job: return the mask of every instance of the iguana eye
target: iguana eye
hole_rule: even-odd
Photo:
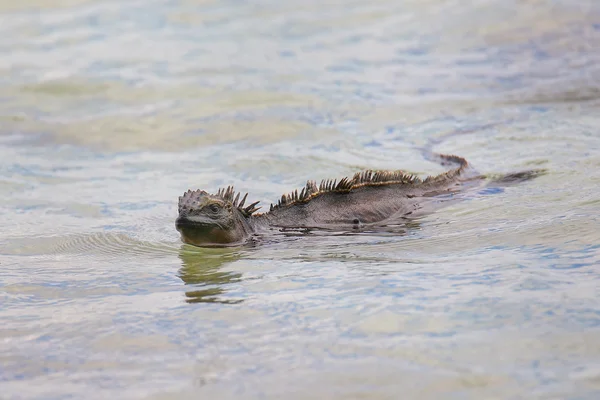
[[[219,211],[219,207],[215,204],[210,204],[212,205],[208,206],[209,210],[214,213],[217,213]]]

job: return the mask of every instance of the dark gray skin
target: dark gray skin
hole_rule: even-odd
[[[457,166],[445,173],[423,180],[399,171],[366,171],[344,179],[339,182],[323,181],[319,187],[310,180],[302,191],[286,195],[266,213],[254,214],[257,202],[244,207],[246,196],[239,202],[239,194],[234,198],[233,188],[222,189],[216,194],[210,194],[202,190],[188,191],[179,199],[179,215],[176,221],[176,227],[185,243],[202,247],[219,247],[240,245],[247,241],[255,234],[275,229],[290,228],[328,229],[345,230],[376,227],[403,222],[433,211],[440,202],[439,196],[455,194],[484,179],[469,166],[466,160],[457,156],[432,154],[443,165]],[[503,184],[530,179],[542,171],[526,171],[501,177],[495,181]]]
[[[256,203],[244,208],[245,197],[239,202],[239,195],[234,199],[234,192],[232,187],[214,194],[199,190],[186,192],[179,200],[179,215],[176,221],[176,227],[185,243],[203,247],[229,246],[242,244],[256,233],[274,228],[354,229],[358,227],[366,227],[398,220],[416,217],[419,210],[438,194],[456,192],[473,174],[468,174],[469,166],[466,160],[458,156],[437,155],[443,164],[458,164],[457,168],[440,175],[423,180],[399,171],[368,171],[357,174],[351,179],[344,179],[339,183],[324,181],[319,188],[310,181],[300,195],[296,192],[286,196],[267,213],[253,214],[257,210]]]

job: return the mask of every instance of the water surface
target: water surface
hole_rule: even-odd
[[[596,399],[600,394],[600,311],[598,304],[600,247],[600,9],[595,2],[484,0],[467,5],[456,1],[226,1],[1,1],[0,6],[0,235],[0,393],[7,398],[291,398],[381,399],[414,398],[549,398]],[[482,173],[493,175],[540,167],[549,173],[533,181],[496,190],[481,190],[392,234],[320,235],[277,235],[255,247],[200,249],[182,245],[174,228],[178,196],[189,188],[216,189],[231,184],[265,206],[309,179],[339,178],[363,169],[403,169],[424,176],[444,169],[423,159],[420,148],[434,142],[436,151],[463,155]]]

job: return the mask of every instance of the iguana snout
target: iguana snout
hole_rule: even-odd
[[[231,245],[242,242],[248,237],[247,223],[243,214],[230,198],[232,196],[225,196],[221,193],[213,195],[202,190],[188,191],[179,198],[179,214],[176,220],[176,228],[180,233],[183,242],[198,246],[218,246]]]

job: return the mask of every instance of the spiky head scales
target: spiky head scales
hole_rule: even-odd
[[[247,196],[247,192],[240,200],[241,193],[236,193],[232,185],[227,187],[228,188],[218,190],[216,194],[211,194],[203,190],[189,190],[179,197],[178,210],[180,214],[189,212],[193,210],[198,210],[212,201],[219,200],[228,204],[236,208],[246,217],[248,217],[261,208],[257,207],[258,201],[244,207]]]

